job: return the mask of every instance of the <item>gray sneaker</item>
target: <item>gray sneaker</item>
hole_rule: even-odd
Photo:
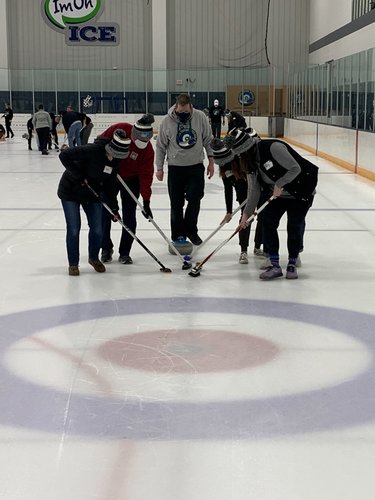
[[[129,256],[120,256],[118,260],[119,260],[119,262],[125,265],[129,265],[133,264],[133,261],[131,257]]]
[[[299,254],[296,261],[296,267],[301,267],[302,265],[301,259]]]
[[[254,248],[253,252],[256,257],[264,257],[264,254],[262,249],[255,247]]]
[[[259,275],[260,280],[271,280],[283,276],[282,270],[280,266],[272,266],[272,265],[268,267],[267,268],[264,272]]]
[[[108,249],[110,250],[102,250],[101,256],[101,260],[103,263],[107,263],[112,261],[113,251],[114,253],[113,249]]]
[[[297,267],[293,265],[289,265],[287,266],[286,275],[286,279],[298,279],[298,274],[296,268]]]
[[[242,264],[248,264],[248,259],[247,252],[241,252],[239,259],[239,263]]]
[[[260,266],[259,269],[263,270],[267,269],[267,268],[272,266],[271,262],[269,257],[265,256],[264,256]]]

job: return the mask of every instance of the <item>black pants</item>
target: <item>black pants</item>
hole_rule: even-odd
[[[28,130],[28,149],[32,150],[31,146],[33,131],[33,129],[31,128],[26,129]]]
[[[43,152],[47,150],[47,147],[49,135],[49,127],[43,127],[41,128],[37,128],[36,131],[38,136],[39,144],[39,150]]]
[[[221,137],[221,121],[219,122],[211,122],[211,125],[212,133],[214,137],[219,138]]]
[[[6,118],[5,119],[5,124],[7,136],[6,134],[7,139],[11,134],[11,137],[15,136],[11,128],[11,121]]]
[[[280,197],[270,202],[268,206],[264,209],[263,224],[264,243],[268,253],[271,257],[279,255],[279,239],[277,230],[282,216],[287,212],[287,245],[290,258],[297,258],[303,245],[303,237],[305,225],[305,217],[313,202],[313,195],[310,201],[304,201],[291,198],[284,198]]]
[[[193,237],[197,235],[198,231],[198,218],[200,210],[200,202],[204,195],[204,168],[203,164],[198,164],[187,166],[180,166],[168,165],[168,189],[171,206],[171,235],[173,241],[180,237]],[[184,213],[185,199],[188,202]]]
[[[125,189],[119,183],[118,188],[121,197],[122,213],[122,219],[124,224],[135,234],[137,225],[136,216],[136,212],[137,204]],[[111,216],[107,210],[103,207],[103,213],[102,218],[103,224],[102,228],[103,232],[102,249],[107,251],[112,249],[114,246],[110,236],[111,226]],[[123,227],[121,237],[119,248],[119,256],[129,256],[134,240],[126,230]],[[133,178],[125,180],[126,184],[136,197],[138,199],[140,194],[139,177],[133,177]]]
[[[236,199],[239,204],[246,200],[247,196],[247,181],[243,179],[236,180],[234,185],[236,194]],[[247,252],[249,241],[250,232],[251,224],[244,229],[240,230],[238,234],[239,236],[239,242],[242,252]],[[242,207],[241,211],[241,215],[242,215],[244,207]]]

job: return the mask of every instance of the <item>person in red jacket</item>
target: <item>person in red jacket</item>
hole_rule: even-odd
[[[153,216],[149,205],[152,192],[151,186],[153,181],[154,169],[154,150],[150,141],[153,135],[153,129],[154,115],[145,113],[135,124],[125,122],[112,125],[101,136],[112,138],[115,129],[122,129],[126,132],[126,136],[131,138],[128,157],[120,162],[118,173],[137,199],[141,195],[143,199],[143,209],[142,213],[147,219]],[[121,199],[123,223],[134,233],[136,233],[136,212],[137,204],[118,180],[118,192],[120,192]],[[103,213],[103,234],[101,262],[111,262],[114,249],[110,234],[111,228],[111,216],[107,213]],[[134,239],[123,228],[119,248],[119,261],[123,264],[133,264],[130,253]]]

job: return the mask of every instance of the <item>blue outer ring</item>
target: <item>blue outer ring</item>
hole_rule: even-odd
[[[19,378],[0,365],[0,376],[2,387],[0,393],[0,424],[40,430],[53,433],[65,433],[90,437],[142,439],[201,439],[260,438],[299,434],[307,432],[325,431],[373,422],[375,417],[375,368],[373,358],[367,369],[356,377],[331,387],[294,394],[260,399],[195,402],[146,401],[128,400],[121,401],[78,394],[69,394],[37,385]],[[219,313],[249,316],[253,315],[298,321],[332,329],[350,335],[365,345],[370,352],[375,353],[374,316],[369,314],[319,306],[284,302],[237,299],[181,297],[171,298],[130,299],[115,301],[105,301],[59,306],[21,312],[0,317],[0,331],[4,332],[0,338],[0,348],[3,353],[16,341],[46,329],[92,319],[134,314]],[[64,423],[64,411],[70,397],[68,421]]]

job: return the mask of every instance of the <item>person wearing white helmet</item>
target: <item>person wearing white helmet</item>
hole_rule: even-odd
[[[213,136],[217,138],[221,138],[221,127],[225,122],[225,116],[224,112],[225,112],[224,108],[219,104],[219,100],[215,99],[213,105],[209,108],[208,115],[210,122]]]

